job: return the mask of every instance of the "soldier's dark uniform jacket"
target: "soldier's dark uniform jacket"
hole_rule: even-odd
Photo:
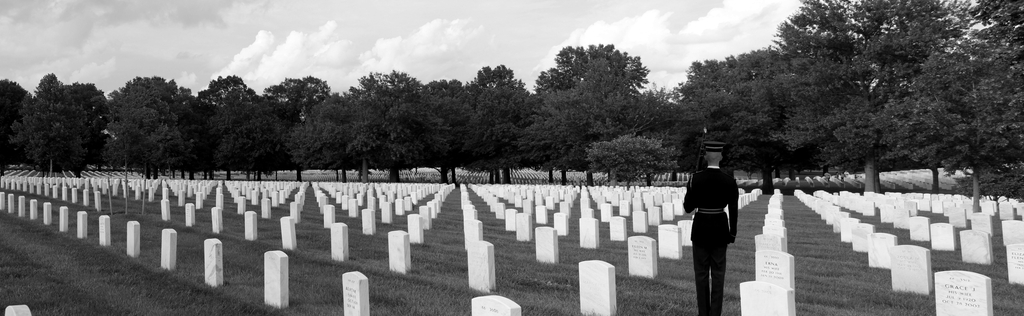
[[[691,240],[694,246],[709,247],[716,247],[734,243],[737,229],[738,188],[734,178],[716,168],[708,168],[693,175],[687,186],[687,191],[684,201],[684,210],[688,213],[698,211],[693,217],[693,224],[691,232]]]

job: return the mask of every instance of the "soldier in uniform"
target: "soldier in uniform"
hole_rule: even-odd
[[[699,312],[699,316],[717,316],[722,314],[723,291],[726,269],[726,255],[727,245],[736,241],[737,227],[738,190],[735,179],[730,175],[722,172],[719,167],[725,143],[713,141],[704,142],[706,150],[705,158],[708,164],[706,169],[695,174],[688,183],[684,203],[684,209],[687,214],[695,211],[691,233],[694,272]]]

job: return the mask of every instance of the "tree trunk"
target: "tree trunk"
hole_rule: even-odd
[[[671,173],[670,177],[670,181],[673,182],[679,181],[678,180],[678,175],[677,171],[673,170]]]
[[[232,170],[228,169],[226,171],[226,180],[228,180],[228,181],[232,180],[231,171]],[[212,174],[211,175],[212,177]]]
[[[245,174],[245,180],[247,181],[251,179],[251,175],[252,173],[251,171],[247,171],[243,174]]]
[[[977,213],[981,211],[980,204],[980,198],[981,194],[980,185],[980,177],[981,169],[975,166],[972,170],[972,182],[973,192],[972,196],[973,202],[973,206],[972,208],[974,213]]]
[[[458,185],[458,181],[456,175],[456,168],[452,167],[454,168],[450,168],[451,176],[451,180],[452,184]]]
[[[195,180],[195,171],[189,171],[189,177],[188,175],[189,180]]]
[[[567,170],[565,169],[563,169],[560,171],[561,175],[561,185],[563,185],[563,186],[567,184]]]
[[[931,191],[932,193],[937,194],[940,192],[938,167],[931,167],[930,170],[932,174],[932,178]]]
[[[296,173],[296,181],[300,182],[304,181],[302,179],[302,170],[301,168],[297,168],[295,169]]]
[[[549,184],[553,184],[554,183],[554,179],[553,168],[551,169],[549,169],[548,176],[548,182]]]
[[[439,174],[440,172],[440,183],[444,183],[445,184],[449,183],[448,178],[448,168],[443,166],[440,168]]]
[[[880,192],[878,185],[876,168],[875,159],[873,155],[869,155],[865,162],[864,171],[865,175],[864,184],[864,192]]]
[[[361,162],[360,177],[360,181],[364,183],[368,183],[369,182],[368,175],[368,160],[367,158],[363,158]]]
[[[347,183],[347,170],[343,168],[341,170],[341,180],[343,183]]]
[[[594,182],[593,175],[592,171],[588,170],[586,172],[586,182],[587,186],[594,186]]]
[[[262,181],[262,172],[258,171],[256,171],[255,174],[256,181]]]
[[[796,180],[795,175],[795,170],[791,168],[791,169],[788,170],[788,176],[790,180]]]
[[[610,185],[614,187],[614,186],[618,186],[618,183],[615,169],[610,169],[608,173],[609,175],[609,177]],[[588,177],[589,175],[589,170],[588,172]]]
[[[144,164],[144,179],[150,179],[150,168],[148,163],[146,164]]]
[[[340,179],[339,171],[336,168],[335,171],[336,177],[335,181],[338,182]]]
[[[762,180],[762,184],[760,188],[763,194],[774,194],[775,189],[772,177],[772,167],[766,166],[761,168]]]
[[[781,178],[781,169],[779,168],[775,168],[774,171],[774,178]]]
[[[502,172],[503,184],[512,184],[511,175],[511,168],[507,167],[503,168],[501,172]]]
[[[828,174],[828,167],[827,165],[822,167],[822,172],[821,176],[824,176],[827,172]],[[872,162],[873,164],[873,159]]]
[[[495,183],[494,179],[495,175],[493,170],[488,170],[488,184],[493,184]]]
[[[389,182],[395,183],[399,183],[400,181],[400,175],[399,173],[400,171],[398,167],[391,166],[393,167],[389,167]]]

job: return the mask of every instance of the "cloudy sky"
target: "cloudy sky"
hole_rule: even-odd
[[[161,76],[198,92],[217,76],[238,75],[257,91],[286,79],[312,75],[328,81],[335,92],[345,91],[359,78],[371,72],[405,71],[425,82],[436,79],[470,80],[482,66],[507,65],[531,88],[540,71],[553,67],[553,57],[561,47],[608,43],[639,57],[650,70],[650,82],[671,87],[685,80],[687,67],[695,60],[716,59],[771,45],[777,25],[797,10],[800,0],[529,0],[507,1],[485,0],[385,0],[363,1],[315,0],[280,1],[241,0],[0,0],[0,78],[15,80],[31,92],[44,74],[55,73],[62,82],[92,82],[108,93],[136,76]]]

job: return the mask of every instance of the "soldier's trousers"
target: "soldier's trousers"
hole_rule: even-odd
[[[699,316],[720,316],[722,312],[723,291],[726,271],[726,255],[727,245],[716,247],[706,247],[692,246],[694,272],[699,313]]]

